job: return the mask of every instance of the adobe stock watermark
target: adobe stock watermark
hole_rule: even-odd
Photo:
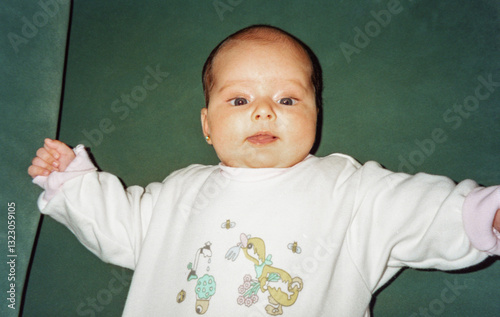
[[[178,207],[178,212],[186,224],[188,223],[198,216],[209,207],[211,201],[227,188],[227,187],[231,181],[230,178],[224,176],[219,169],[215,169],[207,178],[200,188],[195,188],[191,185],[191,194],[195,195],[193,199],[183,200]],[[235,170],[235,173],[239,173],[239,170]],[[188,204],[184,202],[188,200]]]
[[[340,48],[347,62],[350,63],[352,59],[352,55],[361,53],[363,49],[367,48],[373,39],[379,36],[385,28],[387,28],[394,16],[398,15],[405,9],[399,0],[389,0],[387,3],[386,8],[378,11],[370,10],[371,19],[367,22],[366,22],[363,28],[359,27],[355,27],[354,30],[355,34],[352,40],[352,44],[344,42],[340,43]],[[418,0],[409,0],[410,3],[414,3]]]
[[[338,251],[338,244],[336,244],[333,236],[327,240],[323,238],[316,238],[316,245],[313,251],[311,256],[307,256],[302,258],[300,262],[293,265],[293,271],[297,274],[301,274],[301,276],[305,276],[307,274],[311,275],[317,272],[321,263],[327,261],[330,263],[334,260],[332,257],[335,252]]]
[[[90,316],[94,317],[96,316],[105,309],[105,307],[111,303],[114,297],[122,292],[127,290],[131,282],[131,276],[126,269],[122,268],[121,267],[121,271],[114,269],[110,272],[113,276],[108,282],[108,286],[98,291],[94,297],[88,297],[77,306],[76,311],[79,316]]]
[[[6,211],[7,217],[7,222],[5,225],[7,236],[5,243],[7,245],[6,264],[8,274],[4,277],[7,282],[7,287],[6,294],[7,306],[9,309],[16,310],[18,306],[16,295],[17,286],[16,283],[16,261],[17,257],[16,244],[16,203],[11,201],[7,203]]]
[[[479,109],[482,101],[486,101],[496,90],[500,86],[500,82],[493,81],[493,76],[491,73],[486,76],[481,75],[477,77],[478,84],[475,88],[473,93],[465,97],[462,103],[456,104],[443,112],[442,117],[444,122],[451,125],[448,129],[455,130],[460,128],[465,120],[469,118],[473,113]],[[416,139],[415,142],[417,148],[405,156],[401,155],[398,156],[399,162],[398,171],[413,174],[418,166],[422,165],[435,151],[438,144],[442,144],[448,140],[448,136],[445,129],[437,127],[431,133],[429,138],[422,140]]]
[[[131,88],[127,94],[121,94],[120,98],[115,99],[111,104],[110,107],[111,112],[118,114],[118,118],[122,121],[129,117],[131,110],[138,108],[141,102],[143,102],[153,90],[157,89],[162,82],[169,76],[169,72],[163,72],[160,68],[160,64],[156,64],[155,68],[148,66],[145,69],[146,74],[142,79],[141,83]],[[97,127],[89,130],[85,129],[81,131],[86,139],[79,142],[81,144],[95,147],[101,144],[105,135],[112,133],[117,127],[113,124],[113,120],[106,117],[101,119]]]
[[[226,1],[220,0],[214,0],[213,3],[212,3],[219,18],[221,22],[224,20],[224,14],[227,12],[232,12],[236,6],[240,5],[244,0],[224,0]]]
[[[60,11],[60,4],[63,5],[68,1],[62,0],[41,0],[36,4],[41,8],[29,18],[24,15],[21,19],[22,25],[19,32],[9,32],[7,36],[10,43],[15,52],[18,53],[20,45],[25,45],[38,34],[40,29],[46,26],[52,18],[56,17]]]
[[[403,11],[403,7],[399,0],[389,0],[385,9],[383,9],[377,12],[372,10],[370,13],[373,19],[366,23],[363,29],[356,27],[354,29],[355,34],[353,40],[354,45],[344,42],[340,43],[340,48],[347,62],[350,63],[352,54],[358,54],[371,43],[371,39],[379,36],[383,28],[386,28],[392,20],[393,15],[397,15]]]
[[[439,296],[429,302],[427,306],[419,307],[418,312],[414,312],[407,317],[429,317],[440,316],[445,312],[446,308],[457,300],[460,295],[465,291],[471,287],[474,281],[473,279],[469,279],[465,280],[460,284],[456,277],[451,283],[447,278],[443,281],[444,287],[440,290]]]

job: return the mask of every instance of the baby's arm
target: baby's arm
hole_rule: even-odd
[[[37,150],[36,156],[32,161],[32,165],[28,169],[28,174],[33,178],[40,176],[46,176],[55,171],[61,172],[66,170],[67,166],[72,162],[75,157],[75,155],[72,149],[62,142],[46,138],[44,144],[45,145]]]
[[[133,269],[149,224],[154,204],[162,186],[162,183],[153,183],[144,188],[137,186],[125,188],[117,177],[111,174],[97,171],[83,145],[78,145],[73,150],[60,141],[47,139],[43,148],[39,149],[28,171],[33,178],[33,182],[44,189],[38,200],[38,205],[42,213],[49,216],[69,228],[87,248],[103,260],[110,263]],[[54,161],[59,164],[53,165]]]

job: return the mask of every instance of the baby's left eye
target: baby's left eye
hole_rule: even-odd
[[[242,106],[248,104],[248,100],[244,98],[238,97],[239,98],[235,98],[231,100],[230,99],[230,103],[234,106]]]
[[[278,102],[283,105],[287,105],[290,106],[295,104],[296,102],[297,101],[291,98],[283,98],[278,101]]]

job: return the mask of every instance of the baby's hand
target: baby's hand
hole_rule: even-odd
[[[65,144],[57,140],[54,140],[46,138],[44,143],[44,147],[39,148],[36,153],[36,157],[33,158],[32,164],[28,169],[28,174],[33,178],[40,176],[47,176],[54,171],[64,171],[75,157],[73,150]]]

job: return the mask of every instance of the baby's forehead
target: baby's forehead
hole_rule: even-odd
[[[269,76],[276,76],[276,72],[277,68],[282,69],[282,75],[272,81],[273,85],[290,88],[293,87],[300,87],[306,90],[315,90],[312,80],[312,76],[313,68],[312,63],[307,54],[300,45],[296,45],[290,40],[281,42],[273,41],[273,42],[250,38],[251,39],[239,39],[226,43],[221,49],[213,60],[212,79],[213,86],[231,87],[237,83],[240,85],[250,85],[254,81],[247,79],[234,79],[235,74],[239,74],[240,70],[239,66],[244,64],[243,68],[259,69],[259,78],[263,79]],[[269,58],[262,58],[266,55],[272,59],[276,57],[276,54],[281,55],[286,62],[277,61],[272,63],[273,66],[268,66]],[[300,69],[302,73],[306,77],[292,78],[286,74],[295,74],[297,77],[297,72],[289,72],[291,66],[294,69]],[[230,86],[227,81],[232,83]]]
[[[276,50],[277,49],[287,51],[288,53],[292,52],[299,58],[295,59],[296,62],[304,64],[307,69],[312,71],[312,63],[305,49],[298,43],[294,39],[283,36],[279,38],[263,38],[259,37],[255,38],[254,37],[230,39],[221,47],[214,59],[214,64],[223,63],[226,56],[231,54],[234,51],[258,48],[259,53]]]
[[[293,51],[301,55],[308,56],[305,50],[296,40],[284,35],[279,37],[238,37],[233,39],[229,39],[221,48],[218,53],[218,55],[225,52],[229,51],[234,48],[243,46],[254,47],[258,46],[260,50],[269,50],[273,49],[277,46],[284,50]]]

